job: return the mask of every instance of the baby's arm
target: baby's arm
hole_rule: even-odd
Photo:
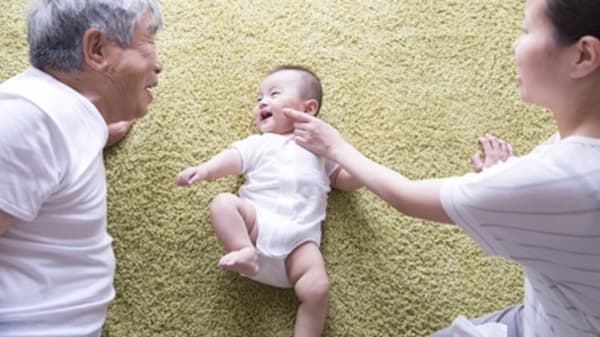
[[[187,168],[176,175],[176,186],[188,187],[198,182],[215,179],[233,174],[240,173],[242,169],[242,164],[241,157],[238,151],[234,149],[229,148],[222,151],[211,159],[197,166]]]
[[[359,182],[347,171],[340,166],[338,168],[333,171],[330,176],[330,180],[331,186],[338,190],[347,191],[352,191],[356,190],[364,185]]]

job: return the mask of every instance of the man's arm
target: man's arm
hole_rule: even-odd
[[[18,222],[18,220],[12,216],[0,210],[0,235],[2,235],[9,227],[10,226]]]

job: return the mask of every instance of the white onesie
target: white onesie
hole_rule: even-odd
[[[321,238],[320,224],[325,217],[327,202],[327,195],[330,190],[329,176],[337,167],[336,163],[317,156],[296,144],[292,135],[283,135],[266,133],[261,135],[253,135],[243,140],[233,143],[230,147],[239,151],[242,161],[242,171],[245,175],[246,180],[239,190],[240,197],[251,202],[256,207],[258,232],[256,245],[259,256],[259,273],[252,278],[260,282],[279,287],[291,287],[285,268],[285,258],[299,245],[307,241],[312,241],[319,245]]]

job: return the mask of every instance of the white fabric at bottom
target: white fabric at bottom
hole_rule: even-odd
[[[255,276],[251,276],[240,274],[243,276],[262,283],[276,287],[283,288],[289,288],[292,286],[287,275],[285,262],[286,258],[285,256],[269,256],[260,251],[257,251],[258,255],[258,261],[259,271]]]
[[[474,324],[463,316],[458,316],[453,322],[451,328],[453,337],[507,337],[507,326],[502,323],[487,323],[480,325],[476,325]]]

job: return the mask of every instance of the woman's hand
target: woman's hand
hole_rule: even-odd
[[[482,147],[484,154],[484,159],[481,158],[481,152],[479,151],[474,154],[471,158],[471,162],[475,171],[479,172],[486,168],[492,166],[501,161],[505,161],[510,157],[514,155],[513,148],[511,144],[501,139],[489,134],[487,134],[479,138],[478,141]]]
[[[343,146],[348,144],[338,131],[329,124],[320,119],[308,114],[292,109],[283,109],[285,116],[294,121],[294,131],[295,141],[301,146],[318,155],[334,160],[338,152]]]

